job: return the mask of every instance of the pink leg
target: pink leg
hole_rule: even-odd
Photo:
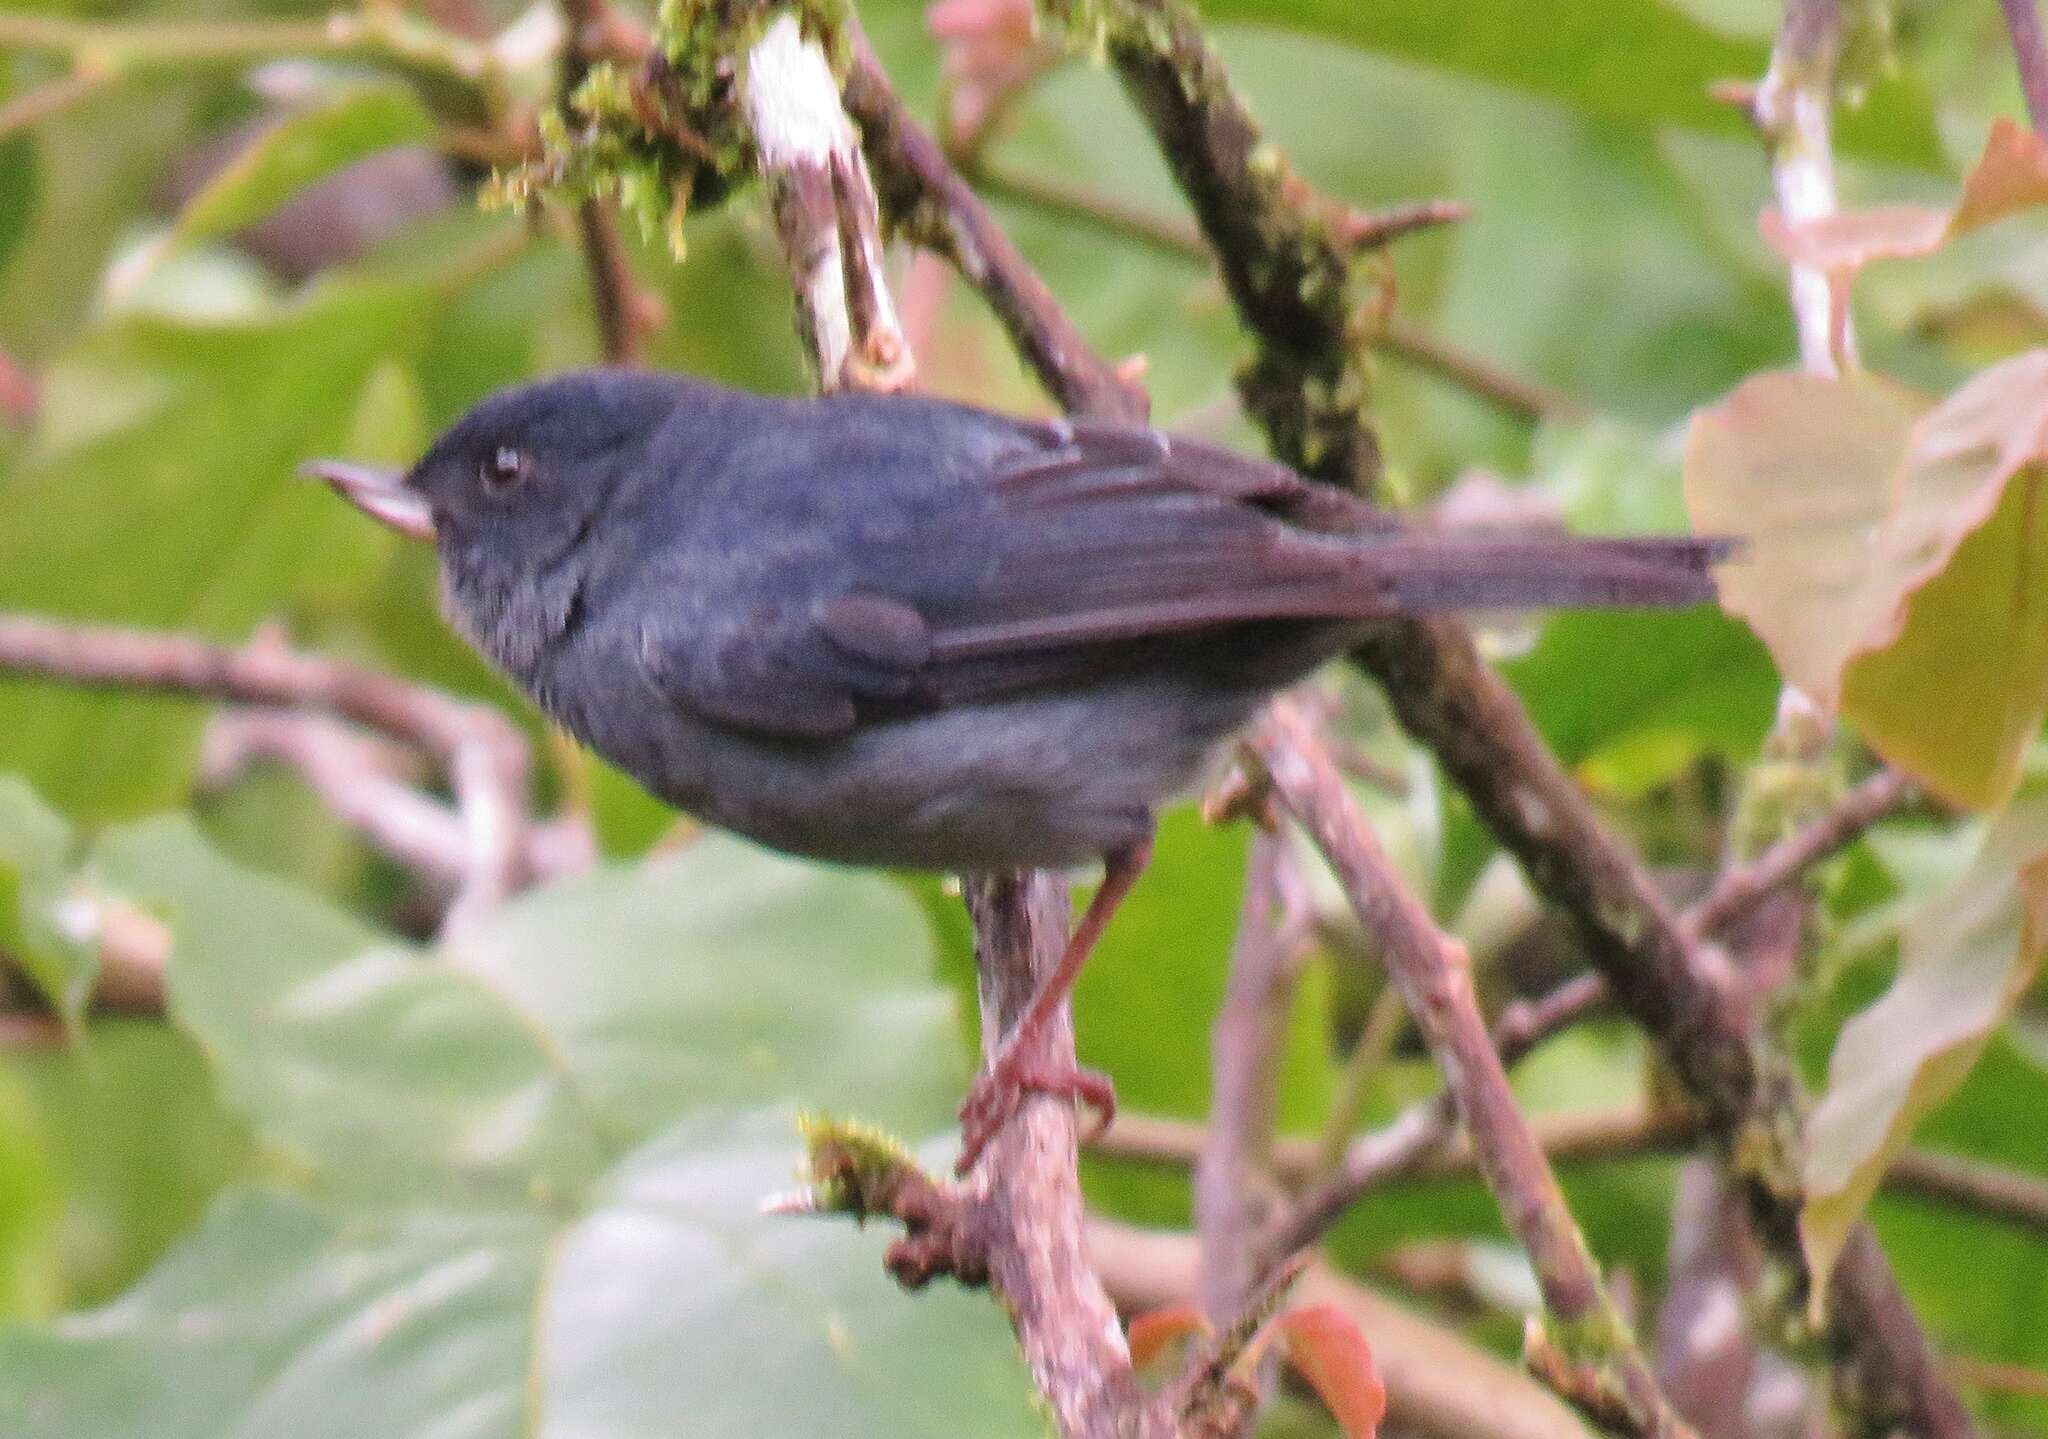
[[[1062,1004],[1066,1003],[1081,971],[1110,920],[1150,861],[1150,840],[1106,856],[1103,882],[1084,912],[1053,972],[1047,976],[969,1093],[960,1111],[963,1145],[955,1173],[966,1175],[987,1145],[1011,1117],[1027,1092],[1069,1096],[1085,1103],[1098,1112],[1097,1133],[1113,1118],[1116,1105],[1114,1088],[1106,1075],[1051,1061],[1045,1052],[1047,1027]]]

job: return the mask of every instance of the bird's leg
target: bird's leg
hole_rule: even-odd
[[[1044,979],[970,1091],[959,1113],[962,1126],[962,1149],[955,1172],[964,1176],[1029,1092],[1063,1095],[1082,1101],[1098,1113],[1098,1128],[1107,1126],[1116,1109],[1115,1089],[1106,1075],[1053,1060],[1047,1053],[1047,1034],[1055,1013],[1069,998],[1075,982],[1111,918],[1149,863],[1153,845],[1149,839],[1106,855],[1103,881],[1085,910],[1053,971]]]

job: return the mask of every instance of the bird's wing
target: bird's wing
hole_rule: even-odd
[[[748,731],[797,739],[824,739],[849,732],[862,721],[1116,677],[1165,664],[1207,632],[1264,619],[1328,616],[1341,554],[1328,535],[1387,526],[1375,510],[1269,464],[1129,426],[1052,423],[1017,426],[1020,444],[963,484],[922,493],[920,510],[869,532],[851,554],[825,559],[793,548],[781,574],[759,581],[764,603],[734,606],[643,640],[643,661],[662,688],[706,718]]]
[[[1690,538],[1584,539],[1557,534],[1445,535],[1410,529],[1363,502],[1276,465],[1136,427],[1052,422],[1014,426],[1016,441],[972,473],[943,484],[887,484],[849,491],[866,509],[856,542],[793,544],[786,561],[758,576],[763,603],[728,605],[675,649],[673,691],[711,719],[771,734],[829,738],[866,720],[1150,672],[1206,670],[1221,684],[1281,685],[1313,663],[1344,621],[1410,609],[1690,603],[1712,595],[1709,566],[1727,550],[1720,542]],[[930,446],[864,456],[899,480],[932,463]],[[815,531],[804,510],[816,495],[802,497],[786,530]],[[874,490],[895,498],[898,508],[875,516]]]

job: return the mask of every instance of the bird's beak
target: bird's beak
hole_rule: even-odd
[[[302,465],[298,473],[307,478],[321,480],[370,517],[408,537],[431,542],[436,534],[431,510],[425,498],[404,484],[404,472],[395,469],[331,460],[315,460]]]

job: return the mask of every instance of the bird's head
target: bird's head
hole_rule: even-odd
[[[590,370],[554,377],[492,394],[451,426],[408,471],[339,461],[313,461],[301,473],[324,481],[363,512],[402,534],[436,544],[450,616],[483,648],[506,665],[542,638],[548,619],[562,607],[558,590],[575,579],[576,560],[620,486],[648,473],[646,443],[684,399],[677,377],[625,371]]]

